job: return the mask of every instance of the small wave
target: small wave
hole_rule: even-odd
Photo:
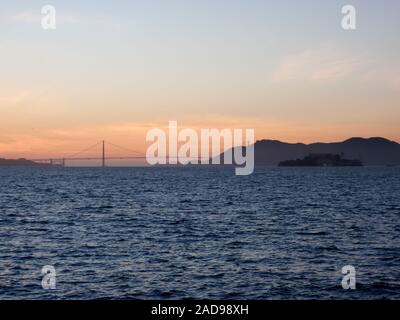
[[[322,231],[314,231],[316,232],[310,231],[311,232],[303,231],[299,231],[301,232],[297,232],[296,234],[301,235],[306,235],[317,236],[328,235],[328,232]]]

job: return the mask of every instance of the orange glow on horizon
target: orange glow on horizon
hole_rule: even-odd
[[[30,159],[47,158],[60,158],[67,157],[104,139],[123,147],[140,152],[144,154],[150,143],[146,143],[146,132],[153,128],[161,128],[167,132],[169,120],[160,120],[152,123],[148,122],[73,128],[69,130],[42,130],[33,135],[25,134],[18,135],[8,140],[0,140],[0,158],[26,158]],[[178,129],[191,128],[199,132],[201,128],[232,129],[255,129],[255,136],[256,140],[268,139],[291,143],[338,142],[354,137],[362,137],[366,138],[380,136],[397,142],[400,141],[400,136],[395,134],[393,128],[373,128],[366,126],[350,124],[346,125],[313,125],[297,123],[286,123],[248,118],[244,119],[215,116],[207,120],[203,117],[202,121],[190,119],[178,121]],[[114,156],[129,155],[129,151],[125,152],[112,147],[107,150],[109,154]],[[99,145],[98,149],[93,149],[83,154],[83,156],[96,156],[100,155],[101,150]]]

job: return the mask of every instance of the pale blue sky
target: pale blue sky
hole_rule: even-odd
[[[258,136],[296,141],[333,140],[352,135],[383,135],[399,140],[398,128],[400,93],[400,36],[400,1],[281,0],[277,1],[244,0],[72,1],[0,1],[0,99],[1,125],[7,133],[0,132],[0,151],[2,141],[22,139],[32,133],[25,128],[31,127],[42,140],[56,130],[63,132],[63,140],[71,132],[85,132],[86,128],[101,130],[108,126],[115,127],[138,123],[160,122],[169,119],[184,121],[203,119],[206,127],[208,119],[228,119],[232,122],[254,123],[255,128],[265,124]],[[42,31],[40,24],[40,9],[45,4],[54,5],[57,10],[58,27],[56,31]],[[341,6],[351,4],[357,8],[357,31],[344,31],[341,27]]]

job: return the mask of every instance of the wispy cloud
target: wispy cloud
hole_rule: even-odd
[[[18,104],[26,100],[33,95],[31,90],[22,90],[24,91],[14,92],[16,93],[5,95],[1,95],[0,93],[0,107],[2,104],[7,105],[13,105]]]
[[[38,14],[37,14],[30,12],[19,12],[7,18],[8,17],[3,18],[3,20],[7,20],[15,22],[30,24],[39,24],[41,20],[41,16]]]
[[[383,65],[376,62],[373,64],[365,74],[363,79],[365,83],[378,87],[387,89],[393,91],[400,92],[400,63],[394,62],[396,63],[391,63],[391,61],[388,63]]]
[[[282,62],[274,73],[272,78],[273,82],[282,83],[293,81],[310,82],[319,82],[336,81],[350,76],[366,63],[366,59],[365,56],[355,56],[341,51],[332,45],[322,45],[322,46],[285,57]]]
[[[15,142],[15,140],[7,136],[0,136],[0,144],[10,144]]]
[[[140,22],[136,20],[132,19],[124,19],[112,17],[112,16],[100,13],[88,15],[85,15],[73,13],[69,13],[57,11],[56,16],[57,21],[57,25],[67,25],[74,26],[72,25],[92,26],[101,27],[116,28],[120,28],[127,27],[140,24]],[[4,15],[0,16],[0,20],[11,23],[15,23],[32,25],[36,25],[40,27],[41,23],[42,16],[40,12],[28,11],[23,11],[12,14]]]

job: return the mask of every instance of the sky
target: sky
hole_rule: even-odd
[[[290,142],[340,141],[353,136],[381,136],[400,142],[400,36],[400,1],[340,0],[210,0],[74,1],[0,1],[0,157],[24,157],[28,158],[66,156],[104,139],[134,150],[145,151],[147,144],[145,140],[146,132],[155,127],[166,128],[169,120],[177,120],[181,128],[255,128],[256,139],[275,139]],[[43,30],[41,26],[41,9],[43,5],[52,5],[56,8],[57,30]],[[343,30],[341,9],[346,3],[356,7],[357,30]]]

